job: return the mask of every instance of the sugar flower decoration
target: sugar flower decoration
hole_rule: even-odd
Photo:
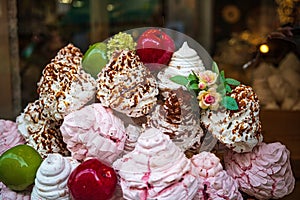
[[[235,99],[228,95],[225,95],[232,91],[232,87],[240,84],[240,82],[231,78],[225,78],[224,71],[219,72],[216,62],[213,62],[212,70],[207,70],[198,72],[197,74],[193,72],[187,77],[179,75],[171,77],[170,80],[178,84],[183,85],[189,90],[195,92],[199,101],[199,108],[204,109],[217,110],[221,106],[222,106],[229,110],[238,110],[238,105]]]
[[[207,90],[201,90],[198,95],[197,99],[199,100],[199,107],[202,109],[206,109],[208,108],[212,110],[216,110],[220,107],[219,106],[221,99],[221,95],[217,92],[216,87],[212,87]]]

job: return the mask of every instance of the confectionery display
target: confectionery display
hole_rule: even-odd
[[[195,40],[181,33],[167,29],[155,27],[147,27],[121,32],[104,41],[92,44],[85,53],[71,43],[63,47],[44,69],[38,82],[38,99],[28,104],[14,121],[0,119],[0,199],[30,199],[34,200],[53,199],[95,200],[148,199],[185,199],[190,200],[205,199],[278,199],[291,193],[294,189],[295,181],[290,162],[290,152],[284,145],[278,142],[269,144],[264,142],[261,123],[259,118],[260,108],[259,99],[254,89],[237,80],[226,77],[209,55]]]

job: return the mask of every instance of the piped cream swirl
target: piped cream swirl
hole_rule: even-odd
[[[78,163],[73,161],[73,167],[72,165],[72,161],[66,157],[64,157],[59,154],[49,154],[47,158],[43,161],[40,167],[37,172],[35,182],[31,196],[31,200],[37,200],[46,199],[44,200],[58,199],[60,200],[69,199],[69,194],[67,186],[68,177],[77,164]]]

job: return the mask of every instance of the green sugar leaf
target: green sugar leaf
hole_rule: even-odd
[[[212,67],[212,71],[216,73],[217,74],[219,74],[219,69],[217,63],[214,61],[213,60]]]
[[[223,84],[225,83],[225,74],[223,70],[222,70],[219,76],[220,76],[220,83]]]
[[[235,99],[229,96],[225,96],[222,100],[222,104],[226,109],[231,110],[238,110],[238,105]]]
[[[217,90],[217,92],[223,96],[225,96],[226,92],[226,90],[223,84],[219,84],[221,85],[218,85]]]
[[[197,83],[194,83],[190,85],[189,86],[188,88],[192,90],[198,90],[199,88]]]
[[[187,86],[189,82],[188,78],[184,77],[186,76],[177,75],[172,77],[171,76],[170,80],[178,84],[185,86]]]
[[[240,82],[234,79],[230,78],[226,78],[225,81],[227,84],[231,85],[236,86],[240,85]]]
[[[192,74],[189,74],[188,78],[187,78],[190,82],[194,81],[198,81],[198,78],[195,73],[190,73]]]
[[[230,93],[232,90],[230,86],[226,84],[225,86],[226,92]]]

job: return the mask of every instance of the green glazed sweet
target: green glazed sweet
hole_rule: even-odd
[[[105,43],[100,42],[92,45],[89,48],[84,55],[82,62],[82,66],[85,71],[90,74],[96,79],[98,74],[106,64],[107,62],[107,47]]]
[[[11,148],[4,152],[0,157],[0,181],[4,183],[9,188],[16,191],[20,191],[25,190],[29,186],[34,183],[36,173],[42,161],[42,157],[40,155],[33,147],[23,144]]]

